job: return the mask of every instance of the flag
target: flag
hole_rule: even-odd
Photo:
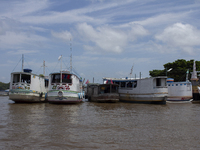
[[[89,80],[87,80],[85,84],[88,84],[89,82]]]
[[[111,80],[111,84],[113,84],[112,78]]]
[[[67,79],[70,79],[70,75],[67,75]]]
[[[66,79],[67,77],[67,75],[62,75],[62,79]]]
[[[58,59],[59,61],[62,57],[62,55],[58,57]]]

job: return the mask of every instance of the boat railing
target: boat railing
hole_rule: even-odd
[[[22,82],[17,82],[19,83],[12,83],[12,89],[30,89],[30,84]]]
[[[167,88],[167,86],[156,86],[153,88]]]

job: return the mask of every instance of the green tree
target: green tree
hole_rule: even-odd
[[[157,70],[149,71],[150,76],[154,77],[157,76],[166,76],[167,74],[167,77],[174,78],[174,81],[185,81],[186,79],[186,73],[188,69],[189,71],[188,77],[190,80],[191,76],[191,72],[193,72],[193,64],[194,60],[191,60],[187,61],[183,59],[179,59],[174,62],[170,63],[168,63],[163,65],[164,67],[164,69],[162,70]],[[196,70],[199,71],[200,71],[200,61],[195,61],[196,65]]]
[[[4,90],[9,89],[9,83],[4,83],[0,82],[0,90]]]

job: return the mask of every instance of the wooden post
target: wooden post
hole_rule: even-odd
[[[197,88],[199,85],[199,81],[198,80],[200,79],[197,78],[196,65],[194,60],[193,66],[193,70],[191,79],[192,87],[193,102],[200,102],[200,98],[198,88]]]

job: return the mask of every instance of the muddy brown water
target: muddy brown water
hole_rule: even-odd
[[[88,150],[103,149],[107,150],[142,149],[148,150],[173,149],[187,150],[200,149],[200,104],[184,103],[168,103],[164,105],[138,104],[122,103],[94,103],[85,101],[79,104],[71,105],[58,105],[46,103],[24,104],[16,104],[9,100],[7,96],[0,96],[0,149],[12,150],[21,149],[29,150],[32,149],[51,150],[58,149],[83,149]]]

